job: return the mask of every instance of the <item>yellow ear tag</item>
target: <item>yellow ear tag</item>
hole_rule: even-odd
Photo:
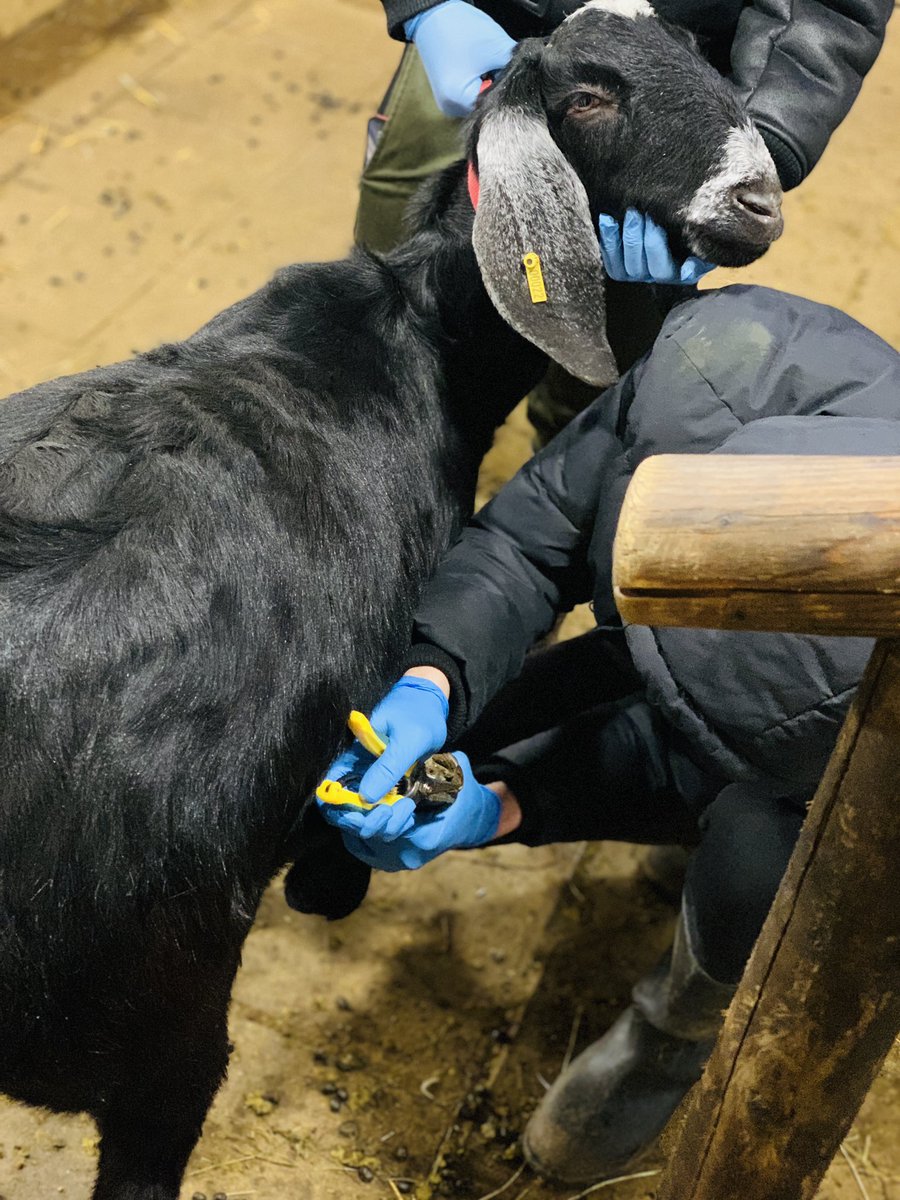
[[[548,301],[539,255],[535,252],[529,252],[523,256],[523,260],[532,303],[536,304]]]

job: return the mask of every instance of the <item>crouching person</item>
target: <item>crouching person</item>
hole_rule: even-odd
[[[444,851],[499,839],[532,845],[589,838],[694,844],[673,948],[663,963],[633,989],[633,1001],[606,1034],[569,1065],[542,1101],[523,1135],[526,1158],[539,1172],[576,1184],[622,1173],[650,1147],[703,1065],[774,895],[871,648],[867,640],[617,626],[611,586],[611,554],[619,509],[630,476],[643,458],[655,453],[900,454],[900,356],[873,334],[836,310],[760,288],[734,287],[686,301],[669,315],[651,353],[530,462],[470,524],[430,585],[416,622],[407,671],[371,717],[389,747],[376,761],[355,745],[346,764],[364,772],[359,791],[370,801],[383,796],[413,761],[461,737],[505,684],[521,674],[526,653],[564,610],[590,599],[601,630],[587,636],[571,680],[583,707],[553,728],[482,756],[476,773],[462,755],[466,783],[456,802],[441,815],[417,814],[409,800],[367,811],[331,807],[325,814],[354,855],[379,869],[418,868]]]

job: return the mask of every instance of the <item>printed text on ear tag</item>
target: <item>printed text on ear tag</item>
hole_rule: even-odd
[[[539,255],[534,252],[529,252],[524,255],[522,260],[524,265],[532,303],[536,304],[548,301]]]

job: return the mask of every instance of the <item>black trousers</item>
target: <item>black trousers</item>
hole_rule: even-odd
[[[531,656],[522,675],[500,694],[460,745],[473,756],[478,776],[484,782],[503,778],[520,800],[523,824],[505,840],[532,845],[585,840],[604,840],[695,846],[685,885],[685,906],[700,964],[716,981],[736,984],[774,898],[804,818],[804,800],[777,795],[769,786],[751,781],[736,782],[696,762],[683,736],[644,700],[620,631],[599,630]]]

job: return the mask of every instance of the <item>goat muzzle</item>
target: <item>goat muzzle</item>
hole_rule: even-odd
[[[782,194],[780,189],[737,186],[732,193],[732,203],[739,221],[752,241],[754,231],[758,231],[760,241],[768,244],[782,234],[784,223],[781,209]]]

